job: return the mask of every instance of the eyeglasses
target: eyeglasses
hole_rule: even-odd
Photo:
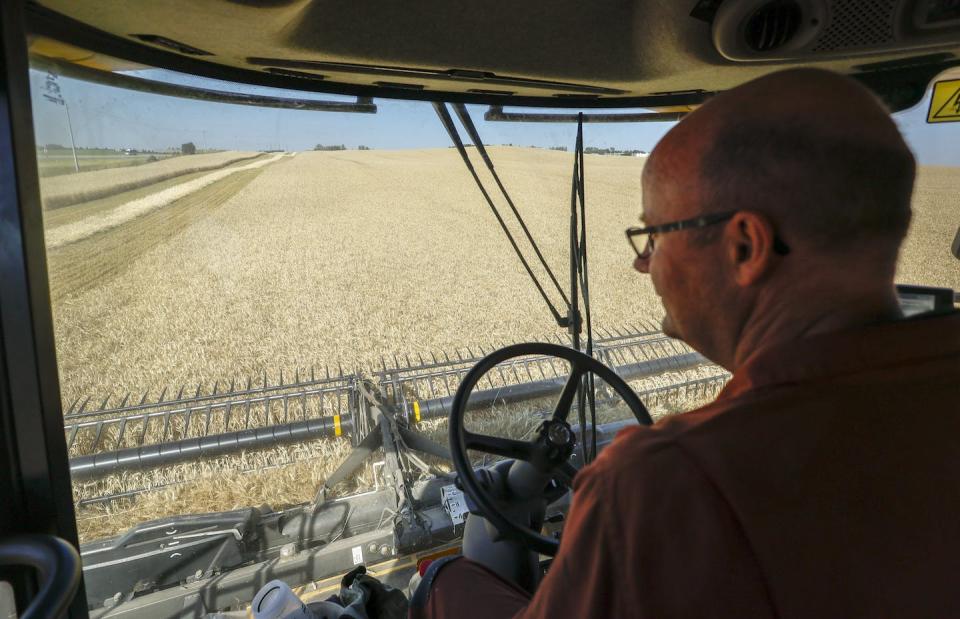
[[[639,258],[648,260],[655,248],[657,235],[685,229],[698,229],[729,220],[735,215],[737,211],[730,211],[721,213],[708,214],[693,218],[649,227],[631,227],[626,229],[627,238]],[[791,249],[775,234],[773,244],[773,251],[780,255],[788,255]]]

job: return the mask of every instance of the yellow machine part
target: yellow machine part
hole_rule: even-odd
[[[67,62],[90,68],[106,71],[122,71],[141,70],[151,68],[144,65],[96,53],[68,44],[45,37],[39,36],[30,38],[29,45],[29,54]]]

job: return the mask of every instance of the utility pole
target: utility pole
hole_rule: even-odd
[[[75,172],[79,173],[80,171],[74,136],[72,129],[72,124],[69,112],[69,108],[60,90],[56,75],[52,72],[48,72],[46,78],[46,92],[42,94],[47,100],[55,104],[64,106],[68,124],[68,129],[70,136],[72,152],[75,166]]]

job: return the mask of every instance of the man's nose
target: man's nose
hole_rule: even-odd
[[[637,256],[633,262],[633,266],[639,273],[649,274],[649,258],[644,258]]]

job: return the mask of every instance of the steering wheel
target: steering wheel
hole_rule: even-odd
[[[17,566],[26,565],[34,568],[40,572],[42,580],[39,592],[20,617],[24,619],[32,619],[61,617],[66,611],[78,589],[81,571],[80,558],[75,549],[64,540],[50,535],[26,534],[4,539],[0,543],[0,566]]]
[[[640,424],[651,425],[652,420],[646,408],[628,384],[611,369],[592,357],[568,347],[550,343],[525,343],[505,347],[484,357],[466,375],[460,384],[452,403],[449,425],[451,455],[463,490],[491,523],[504,535],[520,541],[530,549],[549,556],[555,556],[559,548],[559,541],[536,532],[506,516],[480,480],[467,455],[469,449],[529,463],[537,472],[564,480],[569,486],[577,470],[568,461],[576,443],[576,437],[567,420],[582,377],[591,373],[603,380],[624,400]],[[529,442],[474,433],[464,428],[464,418],[469,397],[473,389],[486,372],[508,359],[529,355],[539,355],[563,359],[570,363],[571,373],[563,387],[552,416],[541,425],[535,438]]]

